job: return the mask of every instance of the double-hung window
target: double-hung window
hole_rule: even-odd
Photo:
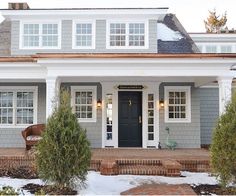
[[[22,23],[21,26],[21,41],[20,45],[22,49],[59,49],[61,44],[60,35],[60,23],[50,22],[46,22],[48,23]]]
[[[232,51],[232,46],[228,45],[223,45],[219,48],[221,49],[221,53],[231,53]]]
[[[37,117],[37,87],[9,87],[7,88],[0,88],[0,127],[3,126],[9,126],[28,125],[33,124],[37,122],[36,115]]]
[[[206,53],[217,53],[217,46],[215,45],[207,45],[206,48]]]
[[[74,21],[73,26],[73,48],[76,49],[95,49],[95,21],[86,21],[88,22],[82,21]]]
[[[148,22],[116,22],[108,21],[107,24],[107,48],[110,49],[126,49],[124,48],[131,49],[144,49],[148,48],[148,30],[147,32],[148,26]]]
[[[165,121],[168,122],[191,122],[191,104],[190,95],[191,91],[189,86],[179,86],[181,87],[173,86],[166,86],[165,89]]]
[[[73,110],[76,115],[79,122],[96,122],[96,87],[92,86],[73,86],[71,87],[72,99],[72,106]]]

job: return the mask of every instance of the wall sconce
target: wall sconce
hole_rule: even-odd
[[[159,102],[160,107],[164,107],[164,100],[162,98]]]
[[[102,105],[102,102],[99,98],[97,101],[97,106],[99,109]]]

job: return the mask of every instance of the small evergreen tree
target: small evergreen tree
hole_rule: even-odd
[[[215,129],[213,133],[213,138],[211,147],[210,152],[211,150],[211,162],[213,170],[213,171],[219,178],[220,182],[223,187],[226,187],[229,183],[234,181],[235,183],[236,177],[236,95],[235,93],[233,97],[232,98],[232,102],[227,105],[225,113],[221,115],[219,119]]]
[[[216,14],[216,10],[213,11],[209,11],[209,15],[206,21],[205,19],[204,21],[206,32],[211,33],[216,33],[223,28],[226,24],[227,20],[227,15],[225,11],[225,14],[221,16],[221,19],[220,16]]]
[[[74,184],[75,180],[80,180],[82,185],[86,179],[86,176],[90,162],[91,154],[90,150],[89,143],[86,137],[86,131],[82,129],[78,123],[76,116],[72,112],[70,104],[70,94],[64,90],[60,93],[60,97],[58,107],[55,106],[53,113],[47,120],[46,128],[42,139],[37,147],[36,163],[37,165],[39,176],[41,179],[47,182],[52,182],[60,188],[68,187],[72,188]]]

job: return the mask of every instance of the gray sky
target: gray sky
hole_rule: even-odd
[[[181,23],[182,23],[187,31],[192,32],[205,32],[203,20],[207,18],[208,14],[208,10],[216,9],[217,13],[222,14],[227,10],[228,20],[227,24],[228,28],[236,28],[236,0],[0,0],[0,9],[7,8],[7,2],[28,2],[31,8],[63,8],[78,7],[76,8],[84,7],[88,8],[89,7],[169,7],[168,12],[176,14]]]

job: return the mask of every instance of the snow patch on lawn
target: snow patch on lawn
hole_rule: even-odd
[[[24,195],[31,195],[28,191],[21,189],[23,187],[25,185],[31,183],[42,185],[45,184],[41,181],[43,180],[37,179],[22,179],[14,178],[4,177],[0,177],[0,188],[4,187],[5,186],[10,186],[14,188],[15,189],[20,189],[22,190],[21,191],[21,194]]]
[[[164,183],[169,184],[216,184],[218,183],[215,177],[211,176],[207,173],[181,172],[181,175],[186,177],[174,177],[154,176],[150,176],[128,175],[108,176],[104,176],[97,172],[89,171],[86,182],[87,184],[86,188],[78,189],[78,193],[81,195],[118,195],[122,192],[140,185],[147,184],[157,183],[158,184]],[[11,186],[18,189],[25,185],[29,183],[39,184],[41,185],[44,183],[39,179],[34,179],[30,180],[22,179],[16,179],[4,177],[0,177],[0,187],[7,186]],[[28,192],[24,191],[20,194],[30,195]]]
[[[158,39],[162,40],[163,41],[177,41],[183,38],[183,37],[179,31],[175,31],[166,26],[165,24],[161,23],[157,23]]]
[[[215,177],[209,176],[209,173],[205,173],[181,172],[181,175],[187,177],[175,177],[153,176],[149,176],[129,175],[107,176],[103,176],[99,174],[101,173],[95,172],[89,172],[87,179],[87,188],[83,189],[77,191],[82,195],[95,195],[93,194],[100,195],[116,195],[121,193],[122,192],[140,185],[147,184],[157,183],[158,184],[164,183],[169,184],[217,184],[218,182]]]

